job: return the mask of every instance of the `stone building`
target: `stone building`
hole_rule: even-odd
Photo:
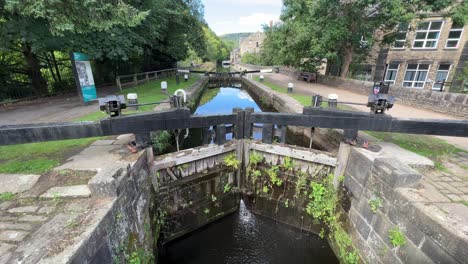
[[[409,25],[402,25],[399,27],[395,43],[389,47],[382,47],[375,57],[375,61],[373,75],[375,81],[380,81],[382,80],[390,82],[397,86],[420,89],[446,91],[462,91],[465,84],[454,76],[461,75],[463,67],[467,67],[468,59],[468,42],[467,31],[468,25],[463,26],[455,25],[450,18],[445,18],[436,15],[432,15],[423,20],[414,21]]]
[[[256,54],[260,52],[261,48],[266,37],[266,35],[262,32],[257,32],[250,35],[246,38],[242,40],[240,40],[240,57],[242,57],[245,53],[249,53]]]
[[[236,64],[241,62],[240,55],[240,49],[238,48],[236,48],[232,50],[230,54],[230,58],[231,64]]]

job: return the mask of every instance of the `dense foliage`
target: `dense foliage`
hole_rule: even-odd
[[[352,1],[330,0],[284,0],[284,5],[281,17],[282,22],[270,27],[265,28],[267,37],[263,47],[262,61],[266,64],[273,65],[277,64],[288,65],[301,69],[313,71],[325,60],[333,64],[341,66],[340,73],[342,77],[346,77],[352,63],[358,63],[364,60],[375,42],[383,40],[383,44],[393,41],[396,29],[399,24],[406,23],[419,16],[424,16],[425,12],[434,12],[444,10],[444,15],[451,16],[458,23],[465,23],[467,19],[467,3],[462,1],[432,0],[407,1],[403,0],[356,0]]]
[[[0,0],[0,101],[13,91],[23,90],[33,94],[41,95],[58,91],[64,87],[73,88],[73,78],[71,74],[69,56],[71,51],[88,53],[93,59],[96,83],[112,82],[116,75],[172,67],[179,61],[192,57],[207,60],[219,60],[228,58],[229,50],[209,28],[204,20],[204,10],[201,0],[107,0],[100,1],[88,0],[55,1],[41,0],[26,0],[22,1]]]

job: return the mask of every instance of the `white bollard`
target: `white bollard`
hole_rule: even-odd
[[[329,94],[328,97],[328,104],[329,108],[337,108],[338,96],[337,94]]]
[[[161,82],[161,88],[163,92],[167,92],[167,90],[168,86],[166,81],[162,81],[164,82]]]
[[[288,83],[288,87],[287,91],[288,93],[292,93],[293,92],[294,84],[292,83]]]
[[[138,97],[136,93],[131,93],[127,94],[127,100],[129,105],[133,105],[138,104]],[[138,106],[135,106],[131,107],[127,107],[130,109],[134,110],[138,110]]]

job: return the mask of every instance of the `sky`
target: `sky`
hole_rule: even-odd
[[[205,7],[205,19],[213,31],[218,35],[230,33],[247,32],[254,32],[262,30],[262,24],[268,24],[271,20],[275,21],[279,20],[279,16],[281,12],[282,0],[202,0]]]

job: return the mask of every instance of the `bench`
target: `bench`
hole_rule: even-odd
[[[313,81],[315,84],[317,81],[317,75],[315,73],[305,72],[300,72],[298,76],[298,80],[303,80],[310,83],[311,82]]]

